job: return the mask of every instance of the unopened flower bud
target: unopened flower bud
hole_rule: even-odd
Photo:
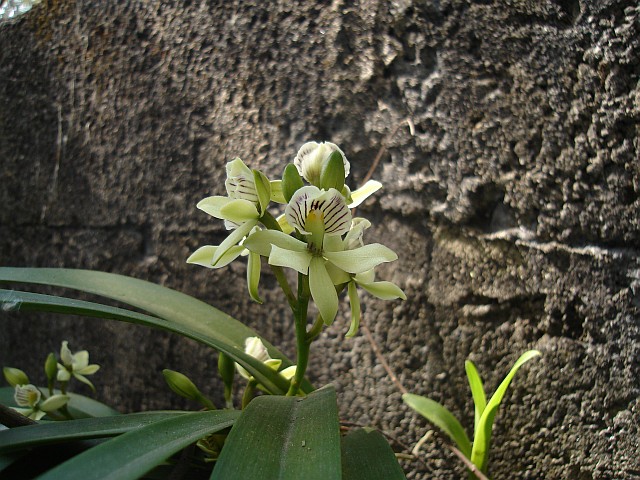
[[[58,370],[57,365],[57,361],[56,357],[54,353],[50,353],[46,359],[44,367],[45,373],[49,382],[52,382],[56,380]]]
[[[3,373],[5,378],[8,383],[13,387],[17,385],[24,385],[29,384],[29,379],[25,372],[19,369],[11,367],[3,367]]]

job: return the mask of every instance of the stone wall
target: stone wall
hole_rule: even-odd
[[[494,478],[638,479],[640,316],[640,198],[640,9],[630,0],[415,0],[231,2],[195,1],[96,2],[47,0],[18,19],[0,25],[0,265],[103,269],[150,280],[198,297],[241,319],[294,357],[293,327],[273,276],[263,275],[264,306],[251,303],[245,291],[243,262],[215,272],[184,264],[187,256],[200,245],[218,243],[225,236],[223,225],[194,208],[200,198],[223,193],[224,163],[237,156],[275,177],[306,140],[329,140],[342,146],[352,164],[351,185],[361,183],[381,146],[387,149],[374,175],[386,188],[359,210],[375,223],[367,241],[381,241],[398,252],[400,260],[379,272],[405,289],[407,302],[364,301],[366,323],[406,389],[441,401],[472,428],[472,404],[464,373],[464,359],[474,359],[491,392],[520,353],[529,348],[541,349],[543,357],[520,370],[496,422],[491,463]],[[220,398],[214,354],[184,339],[120,323],[30,314],[0,313],[0,364],[22,367],[36,379],[44,357],[67,338],[72,349],[86,348],[103,368],[96,378],[98,398],[127,410],[186,406],[168,391],[159,372],[166,367],[186,372],[215,397]],[[315,345],[310,377],[317,385],[332,381],[340,392],[342,419],[375,426],[392,436],[396,450],[408,450],[430,427],[401,403],[400,393],[382,369],[364,335],[345,340],[349,314],[343,304],[342,314]],[[423,461],[403,463],[409,478],[461,479],[464,470],[446,447],[446,439],[438,433],[423,447]]]

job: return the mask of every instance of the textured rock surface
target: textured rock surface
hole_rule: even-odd
[[[599,0],[417,1],[346,2],[101,2],[46,2],[18,20],[0,25],[0,264],[16,266],[61,266],[106,270],[152,280],[202,298],[251,325],[293,357],[292,326],[272,277],[264,277],[265,307],[247,301],[242,262],[215,273],[184,264],[185,257],[199,245],[219,242],[225,234],[222,226],[194,208],[199,198],[223,191],[224,163],[237,155],[275,177],[307,139],[328,139],[343,147],[352,163],[352,185],[362,180],[382,143],[389,147],[374,175],[386,189],[360,210],[376,224],[368,241],[382,241],[400,253],[400,261],[380,273],[401,285],[410,299],[402,304],[366,298],[366,321],[405,387],[441,401],[472,427],[472,406],[464,375],[463,360],[473,358],[491,391],[521,351],[538,347],[545,356],[520,370],[495,426],[491,470],[495,478],[639,478],[640,239],[639,202],[640,161],[640,9],[630,1]],[[185,340],[136,327],[94,320],[0,313],[0,363],[36,372],[44,356],[66,338],[73,349],[86,348],[103,368],[96,380],[99,397],[129,410],[183,405],[168,395],[159,370],[167,366],[194,376],[217,396],[213,354]],[[316,344],[312,377],[319,384],[333,380],[340,392],[342,418],[381,429],[406,445],[412,445],[430,427],[406,408],[363,335],[345,341],[346,319],[343,315]],[[410,478],[460,478],[463,471],[438,434],[424,446],[424,461],[403,464]],[[416,126],[411,137],[406,118]]]

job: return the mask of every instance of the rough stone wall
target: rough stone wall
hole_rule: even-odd
[[[464,359],[474,359],[491,392],[521,351],[537,347],[545,356],[520,370],[496,422],[491,462],[494,478],[638,479],[640,316],[640,198],[640,9],[633,0],[412,0],[346,2],[175,1],[101,2],[48,0],[18,20],[0,25],[0,265],[57,266],[106,270],[152,280],[201,298],[249,324],[293,357],[292,325],[272,276],[263,278],[264,307],[247,301],[242,262],[215,273],[183,263],[198,245],[219,243],[225,234],[221,224],[194,209],[199,198],[223,192],[224,163],[237,156],[274,177],[305,140],[332,140],[344,149],[352,163],[352,186],[362,180],[381,145],[388,149],[374,175],[386,188],[360,211],[376,224],[367,241],[381,241],[399,252],[400,260],[379,273],[405,288],[407,302],[380,302],[367,297],[365,320],[405,387],[443,402],[472,429],[472,406],[464,375]],[[134,326],[80,319],[0,313],[0,364],[23,367],[35,377],[46,354],[67,338],[72,348],[87,348],[103,368],[96,380],[99,398],[128,410],[185,406],[164,387],[160,368],[174,368],[199,379],[205,390],[220,398],[213,368],[215,356],[191,342]],[[431,427],[401,404],[400,394],[378,363],[366,338],[343,339],[349,321],[343,314],[314,347],[311,376],[317,384],[333,381],[339,389],[343,419],[376,426],[404,445],[412,445]],[[404,463],[409,478],[460,479],[463,471],[438,434],[423,447],[424,461]],[[416,127],[411,137],[406,118]]]

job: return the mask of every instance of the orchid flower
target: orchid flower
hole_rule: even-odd
[[[84,376],[91,375],[97,372],[100,366],[96,364],[89,364],[89,353],[85,350],[73,354],[68,347],[68,342],[63,340],[60,353],[61,363],[57,364],[58,371],[57,376],[58,381],[64,382],[68,382],[72,376],[90,387],[95,393],[95,388],[90,380]]]
[[[38,421],[48,413],[58,409],[65,405],[70,398],[66,395],[53,395],[41,402],[42,394],[38,388],[31,384],[24,385],[15,385],[14,399],[17,405],[23,408],[15,408],[13,409],[33,420]]]
[[[363,245],[347,250],[340,236],[349,232],[352,222],[351,213],[342,194],[334,189],[323,191],[314,186],[307,186],[298,190],[291,199],[285,210],[286,219],[303,237],[306,241],[302,241],[278,231],[268,230],[255,233],[244,242],[246,248],[268,258],[268,264],[289,267],[308,277],[311,296],[318,307],[321,316],[325,324],[330,325],[335,318],[338,308],[338,298],[335,285],[349,282],[353,275],[364,273],[382,263],[397,260],[397,255],[392,250],[380,244]]]
[[[282,359],[272,359],[269,354],[266,348],[259,337],[249,337],[245,339],[245,353],[255,358],[267,366],[276,371],[277,371],[282,363]],[[236,368],[239,374],[244,378],[248,380],[253,380],[253,376],[243,367],[240,364],[236,363]]]
[[[317,143],[312,141],[304,144],[299,150],[294,160],[294,163],[300,175],[311,184],[316,186],[320,186],[320,179],[323,166],[328,160],[332,153],[337,152],[341,155],[343,161],[344,171],[344,177],[348,176],[350,169],[350,164],[341,149],[335,144],[328,142]]]

